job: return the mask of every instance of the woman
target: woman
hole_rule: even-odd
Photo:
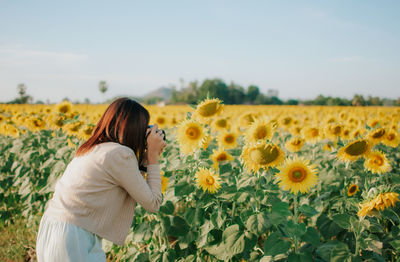
[[[133,218],[135,205],[138,203],[149,212],[157,212],[162,201],[160,169],[158,162],[159,155],[166,145],[164,141],[162,132],[158,130],[156,125],[148,129],[150,115],[147,110],[137,102],[127,98],[120,98],[110,104],[96,126],[91,137],[78,148],[76,155],[68,165],[63,175],[56,184],[53,198],[49,201],[39,227],[36,246],[36,251],[39,262],[88,261],[106,261],[106,256],[101,247],[101,238],[106,239],[122,246],[130,228]],[[139,163],[147,164],[147,183],[139,170]]]

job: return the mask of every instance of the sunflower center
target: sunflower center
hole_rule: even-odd
[[[374,164],[379,166],[383,165],[384,161],[382,157],[378,155],[377,155],[375,156],[374,157],[373,162]]]
[[[310,134],[311,132],[311,136],[313,137],[317,137],[319,135],[319,131],[315,128],[312,128]]]
[[[41,120],[37,119],[36,118],[33,122],[33,123],[35,126],[36,127],[41,127],[42,123],[41,124]]]
[[[244,116],[244,119],[247,125],[249,125],[254,122],[255,118],[252,114],[248,114]]]
[[[84,131],[84,132],[86,135],[90,135],[92,132],[93,131],[93,127],[88,127],[90,128],[86,128]]]
[[[336,135],[340,134],[341,132],[341,126],[335,126],[332,131],[333,134]]]
[[[274,146],[268,145],[265,147],[257,148],[252,150],[250,153],[250,158],[255,162],[259,164],[264,165],[268,164],[276,160],[279,156],[279,150]]]
[[[200,107],[198,111],[202,116],[207,117],[211,116],[217,113],[218,107],[219,102],[210,102]]]
[[[266,137],[267,133],[267,131],[265,127],[264,126],[260,126],[258,127],[257,128],[255,134],[255,138],[258,139],[264,139]]]
[[[361,135],[360,130],[359,132],[358,130],[354,132],[353,137],[356,138],[356,137]]]
[[[297,138],[292,141],[292,145],[297,146],[301,144],[301,140]]]
[[[358,156],[363,154],[367,151],[368,147],[367,142],[364,140],[360,140],[362,141],[357,141],[353,143],[346,147],[345,152],[350,155],[353,156]]]
[[[288,117],[287,117],[283,119],[283,123],[284,125],[288,125],[292,122],[292,118]]]
[[[391,133],[387,135],[387,140],[391,141],[395,139],[395,135]]]
[[[215,180],[212,176],[208,176],[206,179],[206,181],[205,181],[207,185],[213,185],[215,181]]]
[[[160,124],[164,124],[165,123],[165,119],[166,118],[161,117],[157,118],[157,123]]]
[[[225,135],[224,141],[228,143],[232,143],[234,141],[234,137],[231,135],[227,135],[226,137]]]
[[[349,193],[354,193],[356,191],[357,187],[356,185],[352,185],[349,189]]]
[[[227,160],[227,155],[224,153],[220,154],[217,156],[217,161],[223,161]]]
[[[196,139],[200,136],[200,130],[199,132],[198,128],[194,127],[189,127],[186,131],[186,135],[191,139],[195,140]]]
[[[65,114],[66,113],[69,111],[69,106],[68,105],[64,105],[60,107],[59,110],[60,112]]]
[[[226,127],[227,126],[227,122],[226,119],[219,119],[216,123],[218,127]]]
[[[377,131],[373,133],[372,138],[373,138],[377,139],[382,137],[385,133],[385,130],[384,129],[381,129],[377,130]]]
[[[302,182],[306,177],[306,171],[301,167],[295,167],[289,171],[289,179],[293,182]]]

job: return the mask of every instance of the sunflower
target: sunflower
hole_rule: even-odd
[[[276,179],[282,189],[290,191],[295,194],[298,194],[298,192],[305,193],[309,192],[310,189],[317,184],[318,181],[316,165],[311,165],[309,160],[305,160],[301,158],[296,157],[292,159],[286,159],[283,165],[277,168],[281,171],[276,174]]]
[[[212,122],[212,128],[217,131],[219,131],[228,130],[231,126],[229,119],[225,117],[220,117],[216,119]]]
[[[360,125],[359,124],[359,120],[353,117],[352,117],[347,120],[347,124],[354,126]]]
[[[239,123],[238,128],[241,129],[241,128],[245,129],[253,123],[257,118],[258,114],[255,112],[247,112],[243,114],[239,117]]]
[[[50,125],[55,128],[60,128],[64,125],[64,121],[66,118],[64,115],[60,114],[52,114],[54,115],[50,115],[49,119],[50,121]]]
[[[222,147],[226,149],[232,149],[237,147],[238,145],[237,141],[239,136],[236,132],[230,131],[222,131],[224,132],[220,132],[217,138],[218,143],[220,147]]]
[[[91,137],[94,127],[94,125],[88,124],[90,125],[85,125],[81,128],[79,130],[77,136],[78,138],[83,140],[87,140]]]
[[[306,127],[304,127],[301,131],[303,137],[307,142],[312,143],[318,142],[318,141],[322,139],[322,135],[320,130],[318,127],[308,126]]]
[[[338,123],[329,123],[325,128],[325,136],[329,139],[336,140],[342,135],[343,129],[343,125]]]
[[[63,126],[63,131],[66,133],[70,135],[77,135],[80,129],[83,125],[83,122],[79,121],[77,121],[73,123],[69,123]]]
[[[371,141],[373,145],[380,143],[385,137],[386,133],[387,133],[385,128],[379,128],[377,129],[372,130],[367,134],[367,138]]]
[[[213,98],[215,99],[206,99],[199,104],[197,106],[193,116],[201,122],[204,123],[208,123],[211,118],[220,114],[223,109],[222,101],[217,98]]]
[[[357,139],[363,136],[365,132],[365,129],[361,128],[357,128],[353,129],[353,130],[350,136],[350,137],[354,139]]]
[[[380,119],[376,118],[373,118],[369,120],[367,124],[369,126],[373,128],[377,127],[378,125],[381,126],[382,126]]]
[[[165,193],[165,192],[168,187],[168,178],[164,176],[164,174],[162,171],[161,176],[161,192],[164,193]]]
[[[343,161],[355,161],[360,157],[368,155],[371,149],[371,146],[369,140],[365,139],[360,139],[350,142],[346,145],[338,150],[337,154],[337,158]]]
[[[399,146],[400,141],[399,134],[396,130],[392,129],[390,129],[387,133],[383,140],[382,139],[382,143],[388,146],[395,148]]]
[[[328,142],[329,143],[325,143],[323,147],[323,150],[329,152],[331,152],[335,149],[336,143]]]
[[[348,127],[344,127],[342,131],[341,138],[343,140],[347,140],[351,139],[351,133],[352,135],[350,128]]]
[[[197,185],[202,188],[204,192],[208,191],[210,193],[216,193],[221,187],[220,181],[221,182],[219,175],[217,174],[212,170],[211,169],[199,168],[195,175]]]
[[[177,133],[177,137],[180,147],[181,152],[184,154],[189,154],[198,149],[202,148],[203,144],[205,141],[206,134],[204,129],[198,121],[192,120],[185,120],[178,125]]]
[[[383,211],[383,210],[392,206],[394,207],[396,202],[399,201],[399,197],[398,199],[399,194],[397,193],[392,192],[389,192],[385,193],[381,193],[378,195],[373,199],[361,204],[359,204],[360,208],[360,209],[357,214],[360,217],[371,216],[375,213],[380,210]]]
[[[356,194],[359,190],[359,189],[358,185],[354,184],[352,184],[348,187],[347,194],[348,196],[352,196]]]
[[[72,110],[72,105],[71,103],[67,101],[64,101],[62,102],[56,106],[56,111],[60,113],[66,114],[71,112]]]
[[[34,131],[38,131],[46,128],[46,122],[44,121],[40,118],[34,117],[30,117],[28,120],[28,126],[30,130]]]
[[[302,127],[298,125],[295,125],[290,128],[290,133],[295,136],[301,136],[301,133]]]
[[[291,116],[284,116],[279,119],[279,126],[287,130],[293,125],[295,121],[294,120]]]
[[[271,138],[273,134],[273,128],[271,124],[265,119],[255,119],[253,123],[251,123],[245,134],[247,142],[256,142],[260,140],[262,140],[271,139]]]
[[[14,126],[10,124],[5,124],[0,126],[0,133],[5,135],[6,136],[11,136],[15,138],[19,137],[20,135],[20,131],[22,134],[22,130],[20,130]]]
[[[248,144],[243,147],[242,153],[240,157],[242,162],[247,170],[257,172],[261,168],[268,170],[269,167],[273,167],[278,165],[282,163],[284,159],[284,153],[279,146],[263,141],[264,142],[252,143]]]
[[[161,115],[157,115],[154,119],[154,122],[157,123],[158,127],[161,128],[165,128],[167,124],[167,119],[164,115],[160,114]]]
[[[219,163],[222,162],[227,161],[231,161],[233,160],[233,156],[227,152],[223,149],[219,149],[217,150],[213,150],[213,154],[210,156],[214,163],[213,166],[216,169],[220,168],[219,167]]]
[[[68,137],[67,142],[69,147],[75,149],[76,148],[76,144],[69,138]]]
[[[298,137],[293,137],[285,143],[285,146],[288,151],[292,152],[296,152],[300,151],[303,146],[305,141],[302,138]]]
[[[374,173],[380,174],[385,173],[391,168],[390,163],[383,152],[376,150],[374,150],[368,155],[364,163],[364,167],[368,170]]]
[[[212,141],[213,139],[211,135],[210,134],[206,134],[203,140],[203,147],[202,145],[203,150],[206,150]]]

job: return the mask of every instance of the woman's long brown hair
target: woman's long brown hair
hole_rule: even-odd
[[[150,117],[149,112],[141,105],[135,101],[128,98],[119,98],[110,104],[95,127],[91,137],[83,144],[79,148],[76,153],[76,156],[80,156],[90,151],[94,146],[106,142],[115,142],[128,147],[132,149],[139,158],[138,160],[140,164],[144,153],[146,145],[145,141],[145,137]]]

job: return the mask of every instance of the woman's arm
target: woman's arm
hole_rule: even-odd
[[[159,164],[152,164],[147,166],[147,182],[143,177],[139,169],[136,157],[133,153],[121,147],[110,152],[108,161],[104,161],[108,164],[107,170],[108,169],[110,174],[118,185],[125,189],[132,198],[144,208],[148,211],[153,212],[157,212],[162,202],[161,183],[160,169]]]

